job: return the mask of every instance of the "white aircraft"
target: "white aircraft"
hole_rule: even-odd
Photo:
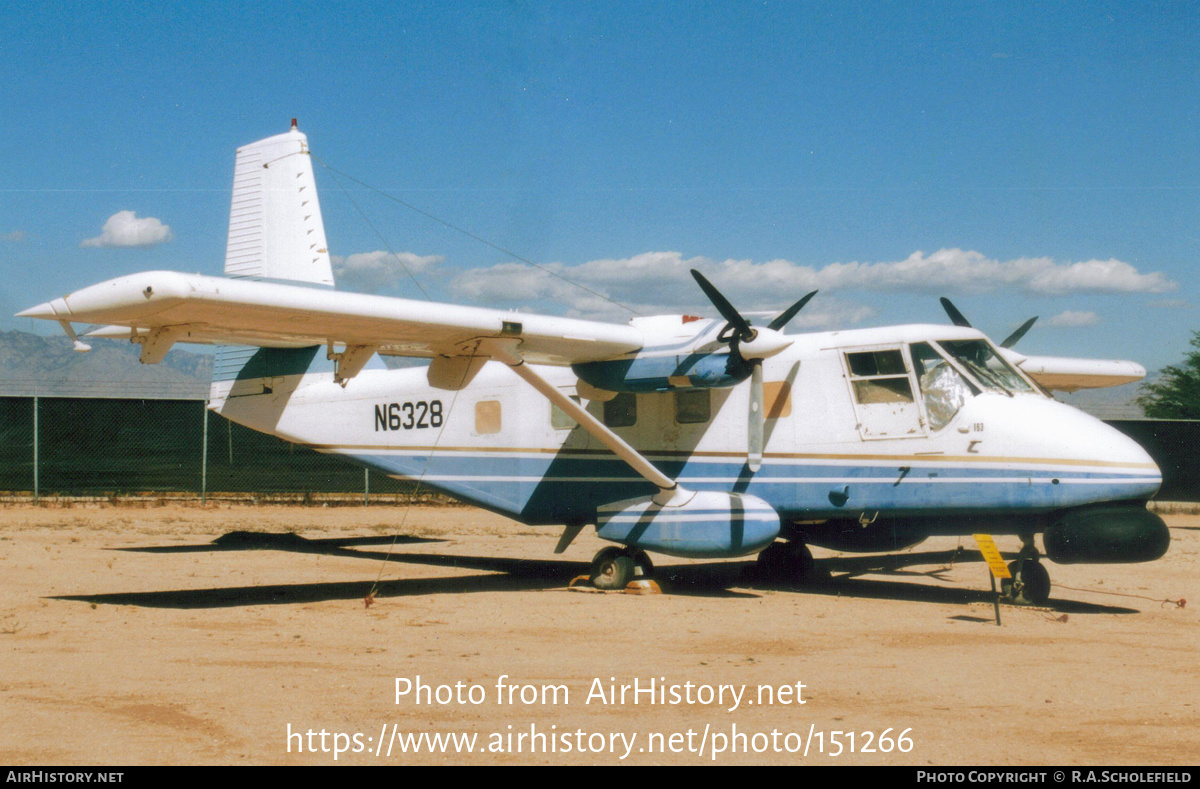
[[[847,551],[896,551],[932,535],[1019,534],[1023,547],[1005,591],[1018,602],[1046,601],[1051,586],[1034,541],[1041,532],[1048,558],[1061,563],[1150,561],[1164,555],[1170,541],[1167,527],[1145,504],[1161,485],[1160,470],[1140,446],[1111,427],[1050,397],[1046,390],[1109,386],[1141,379],[1146,371],[1136,363],[1026,356],[994,345],[947,303],[956,326],[920,325],[786,335],[783,328],[814,294],[808,294],[764,326],[753,326],[699,272],[692,273],[722,319],[672,315],[633,319],[624,325],[336,291],[306,137],[293,129],[237,150],[224,278],[153,270],[93,285],[18,314],[57,321],[83,351],[71,323],[103,324],[88,337],[125,338],[140,345],[143,363],[158,363],[175,342],[219,344],[209,408],[236,422],[433,488],[528,524],[565,526],[558,553],[589,523],[614,546],[598,552],[591,571],[595,585],[614,589],[653,569],[646,551],[681,557],[736,557],[758,553],[758,567],[800,577],[813,566],[807,543]],[[428,367],[387,370],[375,355],[429,358]]]

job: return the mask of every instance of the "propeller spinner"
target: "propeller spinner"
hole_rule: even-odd
[[[730,353],[738,363],[749,368],[751,384],[751,393],[748,416],[748,441],[747,464],[750,471],[756,472],[761,468],[764,439],[764,406],[762,360],[780,352],[793,343],[780,330],[816,295],[817,291],[810,292],[777,316],[765,327],[755,329],[699,271],[692,269],[691,273],[699,286],[727,322],[717,339],[730,345]]]

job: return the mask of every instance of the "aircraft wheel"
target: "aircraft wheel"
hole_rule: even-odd
[[[593,560],[590,579],[594,587],[605,590],[624,589],[633,577],[635,566],[634,559],[619,548],[611,547],[600,550]]]
[[[1011,563],[1008,568],[1013,578],[1001,580],[1001,588],[1004,596],[1015,603],[1025,605],[1043,605],[1049,598],[1051,583],[1048,572],[1040,562],[1031,560],[1018,560]]]

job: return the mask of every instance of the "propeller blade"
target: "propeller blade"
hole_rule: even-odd
[[[735,338],[748,341],[753,338],[754,333],[749,324],[732,305],[698,270],[692,269],[691,273],[699,286],[725,320],[736,329]]]
[[[942,297],[940,301],[944,309],[954,325],[962,327],[971,327],[970,323],[948,298]]]
[[[1001,347],[1008,349],[1013,347],[1025,334],[1039,318],[1036,316],[1028,320],[1004,340],[1000,343]]]
[[[764,404],[763,367],[760,359],[753,364],[751,374],[751,381],[750,400],[748,418],[748,451],[747,464],[750,472],[757,472],[761,467],[762,463],[764,439]]]
[[[943,297],[939,300],[947,314],[955,325],[963,327],[971,327],[970,323],[956,307],[947,298]],[[1013,347],[1035,323],[1038,318],[1035,316],[1027,321],[1000,343],[1001,347],[1008,349]]]
[[[769,323],[768,328],[777,331],[783,328],[819,291],[814,291],[809,293],[783,312],[778,315]]]

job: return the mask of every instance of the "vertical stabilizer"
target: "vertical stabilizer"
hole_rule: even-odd
[[[333,286],[334,282],[306,136],[298,131],[294,120],[291,130],[244,146],[237,150],[225,268],[225,274],[230,277],[305,282]]]

